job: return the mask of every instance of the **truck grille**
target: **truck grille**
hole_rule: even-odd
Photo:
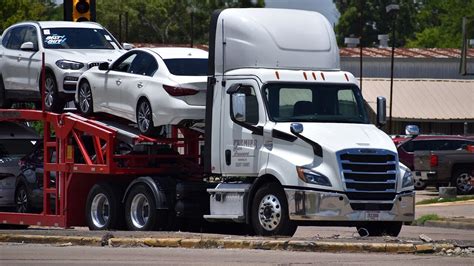
[[[398,159],[396,154],[390,151],[375,149],[352,149],[339,152],[338,155],[344,183],[345,184],[348,198],[354,202],[387,201],[393,201],[396,195],[397,167]]]

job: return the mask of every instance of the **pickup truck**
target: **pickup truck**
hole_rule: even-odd
[[[416,178],[423,180],[429,185],[439,186],[448,184],[452,186],[456,186],[458,194],[468,194],[474,192],[474,146],[468,144],[464,149],[451,151],[416,151],[414,159],[415,174]]]

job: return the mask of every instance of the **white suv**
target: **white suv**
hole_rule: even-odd
[[[103,27],[97,23],[87,22],[75,22],[52,21],[48,22],[24,22],[13,25],[5,30],[2,37],[0,47],[0,108],[9,108],[12,102],[19,102],[32,101],[36,103],[41,103],[40,85],[42,80],[41,75],[42,52],[45,52],[45,64],[46,68],[45,81],[45,106],[47,110],[56,112],[62,110],[66,102],[74,99],[78,77],[86,70],[103,62],[110,62],[118,57],[125,51],[113,36]]]

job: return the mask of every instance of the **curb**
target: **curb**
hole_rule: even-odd
[[[123,247],[151,247],[184,248],[209,249],[217,248],[234,249],[284,250],[293,251],[320,252],[347,252],[352,253],[359,252],[392,253],[409,253],[413,254],[422,253],[432,253],[439,252],[443,249],[454,249],[454,245],[445,243],[413,244],[381,243],[360,243],[328,242],[293,240],[261,240],[229,239],[183,238],[113,238],[105,239],[98,237],[59,236],[26,235],[6,234],[0,234],[0,242],[30,243],[41,244],[60,244],[77,245],[100,246]]]
[[[424,226],[433,227],[452,228],[457,229],[474,230],[474,223],[470,222],[453,221],[439,220],[428,220],[422,225]]]

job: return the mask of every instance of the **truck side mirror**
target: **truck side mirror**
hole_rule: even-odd
[[[293,134],[298,135],[296,134],[301,134],[303,132],[304,128],[302,124],[298,123],[292,123],[290,126],[290,130]]]
[[[101,70],[105,70],[103,71],[109,70],[109,63],[107,62],[103,62],[99,64],[98,69]]]
[[[245,122],[246,120],[246,103],[245,98],[246,100],[246,95],[243,93],[234,93],[231,95],[232,99],[232,106],[233,116],[237,121],[241,122]]]
[[[380,96],[378,97],[377,98],[377,126],[380,127],[384,126],[386,123],[386,101],[385,97]]]
[[[408,135],[415,136],[419,135],[419,127],[416,125],[407,125],[405,129],[405,134]]]

